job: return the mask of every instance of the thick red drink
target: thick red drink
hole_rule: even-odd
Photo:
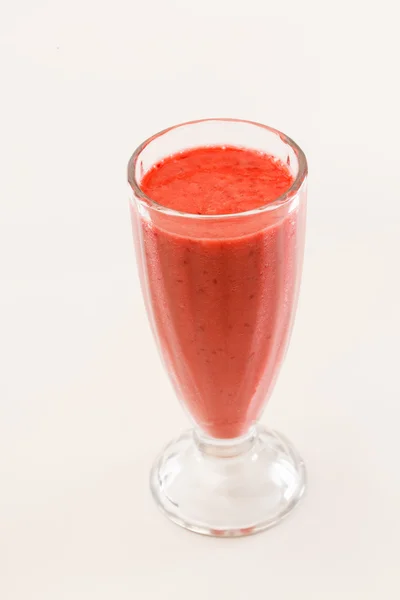
[[[278,368],[290,326],[295,290],[297,209],[279,218],[259,217],[263,227],[239,227],[229,220],[220,224],[216,235],[207,238],[204,226],[194,219],[182,229],[172,227],[166,223],[141,221],[146,274],[155,327],[166,364],[180,396],[203,431],[216,438],[233,438],[243,435],[259,415]],[[290,188],[294,180],[286,165],[266,154],[250,150],[231,147],[199,147],[168,157],[151,168],[141,180],[141,188],[146,195],[164,207],[196,215],[233,214],[255,209],[275,200]]]

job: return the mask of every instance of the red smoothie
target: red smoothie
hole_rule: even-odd
[[[143,260],[143,277],[147,278],[148,298],[153,324],[170,376],[179,395],[202,430],[209,435],[218,438],[233,438],[242,435],[259,416],[273,385],[290,330],[296,292],[297,209],[265,211],[238,218],[235,214],[268,205],[289,189],[294,180],[286,165],[267,155],[253,150],[229,147],[199,147],[166,158],[145,173],[141,181],[141,189],[147,196],[164,207],[192,214],[193,218],[158,213],[151,221],[139,215],[137,222]],[[234,216],[223,218],[210,216],[222,214]],[[210,215],[206,220],[195,215]]]

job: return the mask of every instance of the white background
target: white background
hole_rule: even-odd
[[[283,600],[368,600],[399,597],[400,478],[399,405],[400,274],[399,77],[398,21],[395,1],[383,0],[370,9],[365,1],[157,0],[69,1],[17,0],[1,3],[0,21],[0,367],[0,599],[21,600],[244,599],[262,597]],[[125,179],[128,156],[145,137],[176,122],[210,116],[233,116],[265,122],[290,134],[307,152],[310,170],[308,235],[301,301],[291,348],[264,420],[287,433],[306,459],[309,473],[308,494],[296,513],[274,530],[242,540],[207,539],[170,525],[155,509],[148,490],[148,468],[161,446],[187,424],[158,360],[146,320],[136,274]]]

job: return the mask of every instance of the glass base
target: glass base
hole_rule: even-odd
[[[202,437],[194,430],[187,431],[168,445],[152,467],[150,482],[152,494],[159,508],[175,523],[197,533],[214,536],[233,537],[253,534],[273,526],[280,522],[297,504],[305,491],[306,477],[304,462],[290,443],[279,433],[257,425],[247,436],[233,440],[218,440]]]

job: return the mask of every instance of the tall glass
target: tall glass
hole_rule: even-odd
[[[131,190],[131,211],[138,266],[149,319],[164,363],[177,395],[193,421],[193,428],[168,445],[156,461],[151,473],[151,490],[157,504],[170,519],[184,527],[203,534],[227,536],[238,536],[256,532],[276,524],[297,504],[305,489],[305,471],[303,462],[291,444],[281,435],[257,423],[272,391],[291,333],[300,282],[304,244],[307,165],[304,153],[289,137],[267,126],[242,120],[210,119],[178,125],[155,135],[138,147],[129,162],[128,177]],[[254,149],[272,155],[287,165],[294,179],[290,189],[273,202],[247,212],[225,215],[198,215],[165,208],[146,196],[141,189],[142,176],[158,161],[177,152],[195,147],[226,145]]]

